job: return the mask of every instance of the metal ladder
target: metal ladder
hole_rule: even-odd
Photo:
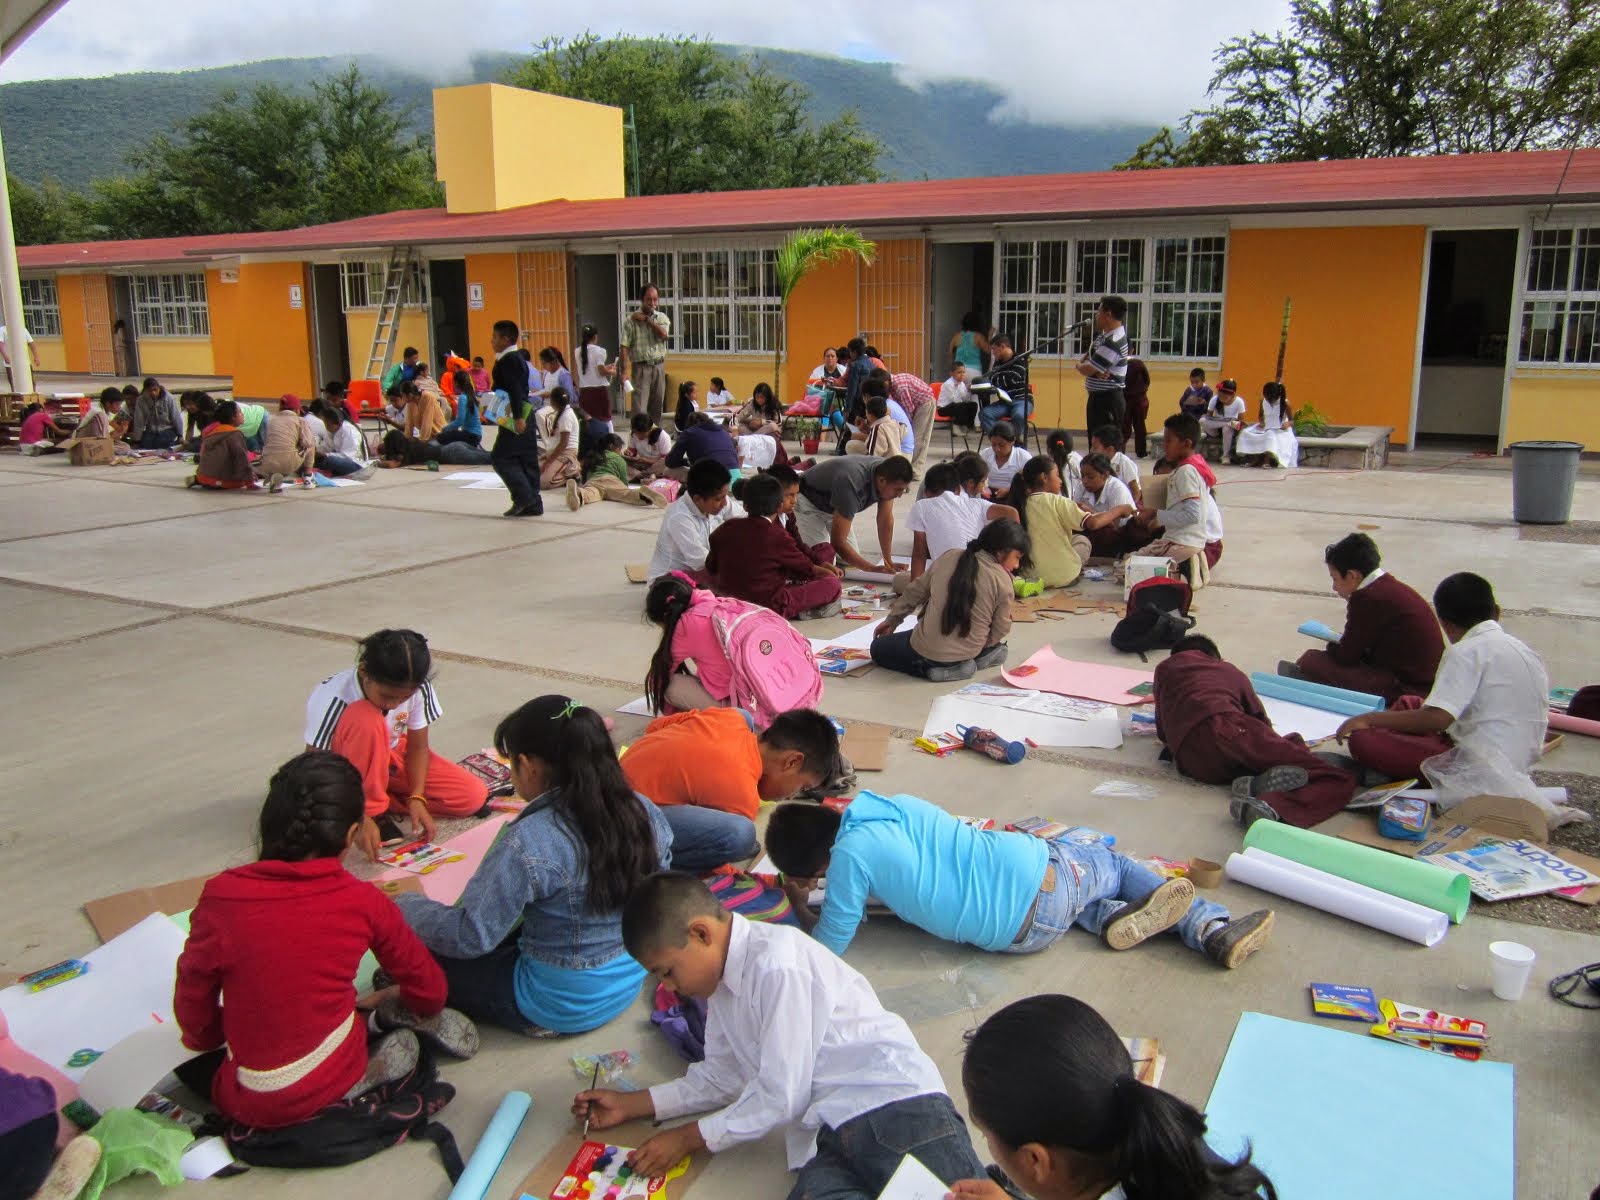
[[[379,302],[372,342],[364,377],[369,380],[380,380],[395,351],[408,281],[419,260],[415,246],[393,248],[386,266],[382,293]]]

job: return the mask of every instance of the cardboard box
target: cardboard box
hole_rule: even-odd
[[[111,465],[115,458],[114,441],[111,437],[97,438],[74,440],[70,443],[69,460],[72,466]]]
[[[546,1198],[561,1181],[565,1171],[584,1143],[580,1127],[573,1129],[562,1137],[509,1196],[508,1200],[520,1200],[527,1196]],[[591,1131],[589,1140],[625,1147],[635,1148],[662,1130],[649,1121],[634,1121],[603,1131]],[[699,1176],[709,1155],[702,1152],[691,1157],[689,1167],[683,1175],[667,1182],[663,1193],[671,1200],[681,1200]]]
[[[1124,599],[1126,600],[1135,584],[1150,578],[1167,577],[1175,577],[1176,573],[1174,563],[1169,558],[1141,555],[1132,555],[1126,561],[1124,587]]]

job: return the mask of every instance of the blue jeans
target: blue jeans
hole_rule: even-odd
[[[913,631],[909,630],[874,638],[870,646],[870,651],[873,662],[888,669],[927,679],[929,669],[959,665],[956,663],[946,663],[929,660],[913,649],[911,642]],[[980,653],[986,653],[995,647],[987,647]]]
[[[1049,844],[1049,860],[1055,869],[1055,890],[1039,893],[1033,919],[1023,939],[1007,949],[1007,953],[1028,954],[1047,948],[1075,924],[1097,936],[1127,903],[1144,899],[1166,880],[1142,863],[1102,845],[1087,846],[1057,841]],[[1196,896],[1182,920],[1173,928],[1187,947],[1203,952],[1202,939],[1211,922],[1229,919],[1228,910],[1214,902]]]
[[[538,1028],[521,1012],[516,999],[515,973],[519,957],[520,929],[516,929],[493,951],[479,958],[463,959],[435,956],[447,979],[447,1004],[479,1023],[492,1024],[520,1034]]]
[[[737,814],[691,805],[668,805],[660,808],[661,815],[672,829],[671,865],[673,869],[692,872],[709,871],[728,863],[753,857],[760,849],[753,821]]]
[[[179,435],[177,429],[165,429],[161,430],[147,430],[142,433],[137,448],[148,450],[162,450],[171,449],[178,445]]]
[[[342,477],[355,474],[363,468],[361,464],[345,456],[336,454],[320,456],[316,463],[316,469],[329,476]]]
[[[893,1102],[853,1118],[836,1129],[825,1126],[818,1133],[816,1155],[801,1168],[788,1200],[871,1200],[879,1195],[907,1153],[915,1157],[944,1183],[987,1178],[962,1119],[947,1095],[935,1093]]]
[[[1032,401],[1013,401],[1009,403],[998,402],[985,406],[980,410],[979,419],[983,433],[987,436],[998,422],[1005,420],[1010,421],[1019,439],[1022,434],[1023,426],[1033,409]]]

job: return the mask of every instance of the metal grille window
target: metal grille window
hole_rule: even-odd
[[[340,263],[344,312],[377,309],[382,299],[388,266],[388,259],[378,258]],[[426,307],[431,303],[427,263],[414,262],[403,292],[403,304],[407,307]]]
[[[21,279],[21,287],[24,323],[27,330],[34,337],[61,337],[60,313],[55,279],[51,277]]]
[[[1522,313],[1519,362],[1530,365],[1561,365],[1594,366],[1600,362],[1600,272],[1600,228],[1535,230],[1530,240]]]
[[[660,309],[672,323],[671,350],[687,353],[771,353],[782,341],[781,307],[776,280],[776,250],[771,248],[738,249],[705,247],[663,251],[623,251],[620,258],[624,321],[636,305],[639,294],[648,283],[657,286]]]
[[[1102,295],[1120,294],[1129,302],[1125,325],[1134,352],[1148,359],[1220,360],[1223,293],[1227,238],[1223,235],[1158,235],[1001,243],[997,327],[1011,334],[1018,350],[1039,346],[1041,358],[1057,354],[1079,356],[1087,350],[1094,333],[1093,317]]]
[[[205,276],[203,272],[132,276],[131,282],[136,334],[141,337],[207,337],[210,333]]]

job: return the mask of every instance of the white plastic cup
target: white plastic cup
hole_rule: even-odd
[[[1508,1001],[1520,1000],[1527,984],[1536,956],[1535,951],[1524,945],[1510,941],[1495,941],[1490,944],[1492,979],[1492,991],[1497,998]]]

